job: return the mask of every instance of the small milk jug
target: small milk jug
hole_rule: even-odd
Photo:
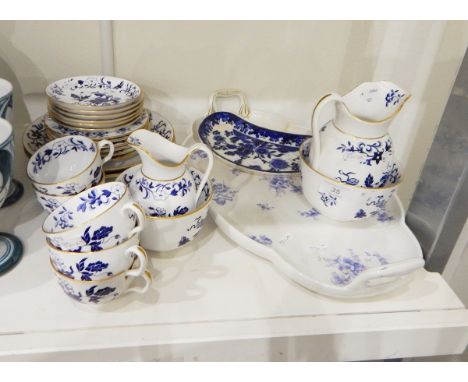
[[[210,150],[205,144],[199,143],[193,145],[189,148],[175,144],[156,133],[141,129],[134,132],[128,137],[127,141],[138,153],[141,159],[142,165],[140,169],[129,184],[130,190],[134,199],[144,210],[148,216],[169,217],[185,214],[195,208],[199,197],[207,181],[213,165],[213,156]],[[198,150],[207,153],[208,165],[198,187],[191,173],[186,165],[191,153]]]

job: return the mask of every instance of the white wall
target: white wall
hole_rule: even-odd
[[[115,68],[117,75],[133,80],[142,85],[154,106],[167,112],[169,117],[175,118],[180,130],[188,128],[192,120],[206,112],[208,95],[215,89],[230,87],[239,88],[246,92],[253,108],[267,109],[284,115],[294,122],[308,126],[313,106],[320,96],[332,90],[344,93],[360,82],[375,79],[386,79],[395,82],[413,94],[413,99],[397,119],[391,129],[397,149],[406,166],[406,179],[400,191],[404,204],[408,205],[468,42],[468,22],[372,22],[368,21],[310,22],[136,22],[118,21],[114,23]],[[0,76],[13,77],[23,94],[42,91],[48,82],[65,76],[101,72],[99,22],[9,22],[0,22]]]

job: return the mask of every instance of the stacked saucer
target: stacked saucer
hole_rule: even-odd
[[[111,141],[114,145],[115,150],[113,159],[121,159],[136,155],[133,149],[127,145],[126,140],[129,134],[138,129],[147,129],[150,123],[150,115],[143,105],[143,95],[141,89],[133,82],[124,79],[113,77],[92,75],[66,78],[57,81],[49,85],[46,89],[48,100],[48,112],[44,119],[47,136],[49,140],[71,135],[77,135],[89,138],[97,142],[103,139]]]

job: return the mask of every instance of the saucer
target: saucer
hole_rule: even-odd
[[[23,252],[23,247],[21,241],[15,236],[8,233],[0,232],[0,275],[5,273],[12,268],[18,263],[22,256]]]

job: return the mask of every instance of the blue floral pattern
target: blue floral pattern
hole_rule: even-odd
[[[107,189],[103,189],[97,190],[93,189],[85,196],[81,196],[80,199],[82,201],[77,207],[77,211],[84,213],[88,209],[93,210],[103,205],[107,205],[113,201],[119,200],[119,195],[115,191],[113,192]]]
[[[95,152],[95,147],[94,143],[90,144],[89,146],[81,140],[74,137],[69,137],[69,138],[60,140],[60,141],[53,144],[51,148],[47,148],[36,153],[34,159],[32,163],[33,167],[33,172],[36,173],[43,169],[44,165],[48,163],[51,159],[55,159],[61,156],[63,156],[71,152]]]
[[[273,243],[273,241],[267,236],[262,234],[260,235],[249,235],[249,238],[261,244],[266,245],[272,245]]]
[[[73,78],[69,78],[65,80],[51,84],[47,89],[48,95],[53,97],[55,100],[67,103],[71,103],[84,106],[113,106],[125,101],[129,101],[137,98],[140,94],[140,89],[134,84],[130,82],[122,80],[117,80],[112,78],[101,76],[102,77]]]
[[[268,203],[259,203],[255,204],[262,210],[264,211],[268,211],[274,209],[274,206],[273,206]]]
[[[183,235],[179,242],[178,246],[180,247],[188,243],[189,241],[190,243],[190,239],[188,237],[184,236]]]
[[[87,259],[86,257],[79,260],[73,267],[69,265],[68,270],[59,257],[51,257],[53,264],[57,271],[68,277],[76,279],[75,272],[79,278],[84,281],[92,281],[94,277],[102,273],[108,268],[109,264],[105,262],[101,261],[91,262],[87,263]],[[107,276],[111,276],[113,272],[106,272],[105,275]]]
[[[334,285],[341,286],[345,286],[349,284],[360,274],[371,266],[388,264],[388,261],[381,255],[375,252],[365,252],[360,256],[356,254],[354,250],[349,249],[347,255],[340,255],[333,258],[321,258],[321,260],[325,261],[328,267],[335,269],[331,274],[331,281]]]
[[[114,298],[118,296],[118,294],[113,294],[115,292],[116,288],[109,287],[105,287],[100,289],[96,285],[86,290],[86,295],[88,298],[89,302],[96,303],[102,302],[100,300],[110,295],[112,293]]]
[[[385,99],[386,104],[384,105],[387,107],[391,104],[393,104],[393,106],[397,105],[405,96],[405,94],[401,93],[399,89],[392,89],[389,91],[390,92],[386,94]]]
[[[303,211],[298,211],[299,215],[308,218],[314,218],[320,215],[320,212],[315,209],[316,208],[311,208],[311,209]]]
[[[143,176],[136,178],[135,183],[138,187],[139,191],[143,194],[143,198],[147,199],[151,197],[155,200],[165,200],[171,196],[184,196],[192,190],[193,185],[191,181],[185,177],[178,181],[174,182],[154,182]]]
[[[371,143],[366,143],[362,142],[352,143],[348,140],[347,142],[342,144],[336,148],[338,151],[351,153],[356,153],[361,154],[365,157],[361,163],[370,166],[372,166],[373,163],[378,164],[383,160],[384,155],[392,153],[392,144],[390,138],[389,138],[384,141],[378,141]]]
[[[337,197],[329,193],[319,191],[319,193],[321,196],[320,198],[323,203],[326,207],[333,206],[335,206],[337,202]]]
[[[260,179],[269,183],[269,188],[275,191],[277,197],[286,194],[286,192],[302,193],[302,187],[300,183],[297,179],[290,176],[276,175],[270,176],[266,175]]]
[[[213,200],[219,205],[226,205],[226,203],[231,202],[233,201],[238,191],[232,189],[224,183],[216,182],[215,178],[212,179],[213,187]]]
[[[299,172],[299,148],[303,141],[311,136],[274,131],[254,125],[231,113],[225,112],[218,112],[210,115],[201,123],[198,131],[201,140],[211,148],[216,155],[234,164],[251,170],[274,173],[290,173]],[[220,130],[219,125],[224,125]]]

